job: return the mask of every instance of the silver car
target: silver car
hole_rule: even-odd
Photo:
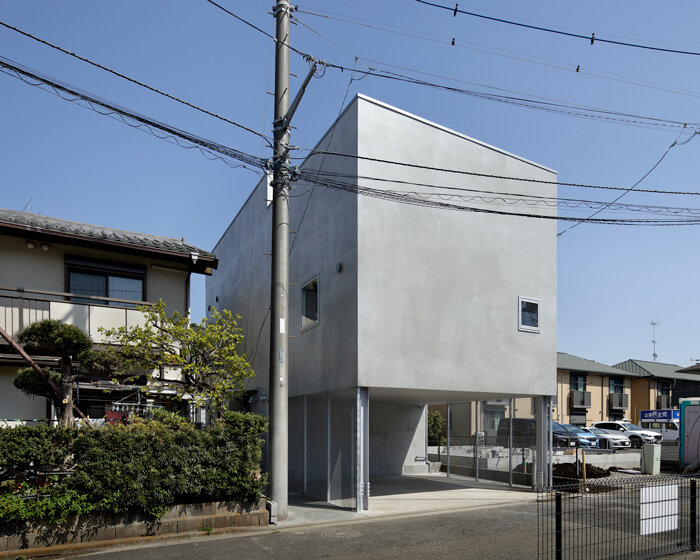
[[[632,447],[637,448],[641,448],[643,444],[648,444],[661,443],[662,436],[658,433],[649,430],[645,430],[629,422],[621,421],[603,421],[592,424],[592,427],[600,428],[607,432],[612,434],[621,433],[630,439]]]
[[[591,427],[589,428],[582,428],[585,430],[596,436],[598,439],[598,447],[605,449],[630,448],[632,443],[628,437],[622,434],[614,433],[610,433],[600,428]]]

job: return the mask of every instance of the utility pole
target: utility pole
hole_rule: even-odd
[[[288,351],[288,296],[289,274],[289,174],[288,158],[289,128],[285,120],[289,105],[289,21],[292,8],[288,0],[277,0],[273,14],[276,20],[275,98],[274,119],[274,130],[272,239],[270,368],[269,372],[270,424],[268,435],[268,460],[270,479],[270,499],[277,503],[279,520],[287,519],[288,512]]]
[[[291,120],[311,79],[315,74],[319,64],[325,64],[308,55],[307,60],[311,67],[290,105],[289,98],[289,21],[293,10],[288,0],[278,0],[273,10],[276,21],[275,91],[273,176],[272,185],[273,189],[272,240],[270,361],[269,380],[269,406],[270,426],[268,432],[268,469],[270,476],[270,499],[277,503],[277,519],[286,520],[288,513],[288,329],[289,245],[289,196],[290,182],[294,179],[289,164],[289,128]],[[294,176],[298,173],[295,167]]]

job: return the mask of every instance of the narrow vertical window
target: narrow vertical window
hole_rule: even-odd
[[[519,297],[518,301],[519,309],[519,325],[518,327],[520,331],[539,333],[540,332],[539,311],[540,300],[529,298]]]
[[[316,325],[319,319],[318,278],[316,278],[302,287],[302,303],[301,307],[302,315],[302,321],[301,328],[304,329]]]

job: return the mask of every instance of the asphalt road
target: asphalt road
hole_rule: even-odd
[[[403,560],[429,558],[450,559],[509,559],[528,560],[537,558],[537,504],[527,504],[481,508],[456,512],[354,521],[338,524],[264,531],[254,534],[204,537],[195,541],[173,541],[167,544],[135,546],[80,556],[91,560],[182,559],[224,559],[247,560],[270,559],[301,560],[328,559],[340,560],[389,559]]]

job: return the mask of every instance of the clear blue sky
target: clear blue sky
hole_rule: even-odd
[[[613,46],[523,29],[446,12],[408,0],[335,2],[300,1],[298,18],[327,39],[300,25],[292,26],[292,45],[319,58],[352,67],[354,55],[379,62],[358,61],[358,68],[390,64],[442,76],[424,78],[448,85],[517,96],[540,97],[683,122],[700,121],[700,57]],[[0,206],[21,211],[31,200],[31,211],[51,216],[186,239],[211,250],[258,180],[254,173],[207,160],[194,150],[185,150],[0,74],[0,111],[2,190]],[[0,4],[0,20],[264,133],[271,130],[272,44],[268,38],[202,0],[124,0],[117,2],[27,0]],[[658,228],[582,225],[558,238],[558,350],[610,364],[630,358],[651,359],[651,321],[657,322],[658,360],[683,365],[700,356],[698,340],[698,226]],[[358,91],[557,170],[561,181],[628,187],[645,174],[677,136],[678,132],[620,125],[517,107],[425,87],[370,76],[350,82],[348,100]],[[700,3],[690,1],[663,3],[636,0],[571,2],[491,1],[459,3],[460,9],[605,38],[699,52]],[[270,150],[255,136],[166,99],[3,28],[0,32],[0,55],[162,121],[257,156],[270,156]],[[340,111],[351,74],[329,69],[323,78],[313,80],[294,120],[293,144],[311,148]],[[640,187],[696,192],[699,138],[675,148]],[[275,25],[268,11],[273,3],[220,0],[222,5],[272,34]],[[700,198],[630,193],[622,202],[699,208]],[[560,196],[608,201],[620,193],[560,187]],[[193,280],[193,316],[204,314],[204,279]],[[291,55],[293,94],[308,67],[300,57]],[[383,31],[336,20],[359,19],[386,27]],[[323,12],[334,20],[302,12]],[[561,208],[561,214],[586,215]]]

